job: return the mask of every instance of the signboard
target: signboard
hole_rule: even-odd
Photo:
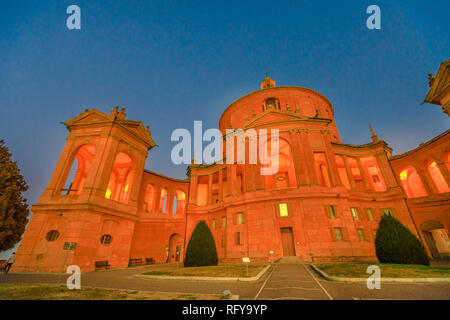
[[[248,257],[243,257],[242,260],[244,263],[249,263],[250,262],[250,258]]]

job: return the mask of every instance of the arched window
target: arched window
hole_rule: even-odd
[[[418,174],[413,167],[410,166],[405,168],[400,171],[399,176],[401,182],[408,198],[420,197],[427,196],[426,191]]]
[[[85,144],[78,148],[75,155],[73,156],[71,169],[67,174],[67,178],[64,180],[66,181],[61,191],[62,194],[73,195],[81,193],[85,184],[90,167],[92,163],[93,158],[95,154],[95,147],[89,144]]]
[[[124,203],[128,203],[129,194],[134,173],[134,164],[130,156],[123,152],[117,154],[113,167],[109,181],[106,193],[105,194],[105,198]]]
[[[166,213],[167,205],[167,203],[168,193],[166,189],[162,189],[161,192],[160,198],[159,211],[162,213]]]
[[[264,105],[265,107],[264,111],[273,110],[279,110],[281,109],[280,104],[278,99],[274,98],[270,98],[266,100]]]
[[[176,194],[173,198],[172,213],[172,214],[176,214],[177,213],[177,209],[178,201]]]
[[[105,235],[102,235],[100,240],[101,244],[108,245],[110,244],[112,240],[112,236],[108,234],[103,234]]]
[[[179,190],[176,190],[177,206],[177,211],[175,212],[183,214],[185,209],[186,201],[186,196],[184,192]]]
[[[278,155],[278,172],[273,175],[265,175],[265,184],[267,189],[276,188],[284,188],[296,186],[295,168],[290,144],[285,140],[279,137],[278,146],[279,150]],[[272,143],[270,139],[267,142],[267,155],[270,157],[272,153]],[[264,165],[264,167],[276,167],[276,159],[270,159],[269,165]]]
[[[143,207],[145,212],[150,213],[153,209],[153,205],[156,192],[156,191],[155,187],[151,184],[148,184],[145,191]]]
[[[450,192],[450,189],[435,161],[429,161],[429,164],[427,165],[427,169],[433,181],[437,188],[439,193],[441,193]]]
[[[46,235],[46,240],[50,242],[55,241],[59,236],[59,232],[56,230],[53,230],[49,231]]]

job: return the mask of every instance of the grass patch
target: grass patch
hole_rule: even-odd
[[[315,264],[319,269],[331,276],[355,278],[366,278],[370,275],[366,273],[367,267],[371,265],[378,265],[381,269],[381,276],[387,278],[450,278],[450,268],[432,267],[420,265],[392,264],[368,263],[326,263],[322,264]]]
[[[169,269],[155,271],[151,271],[143,273],[143,275],[156,275],[179,276],[187,276],[222,277],[247,277],[247,267],[244,265],[218,265],[220,266],[196,267],[182,268],[177,268],[173,267]],[[260,265],[248,265],[248,277],[252,277],[255,276],[262,270],[267,266],[262,264]]]
[[[65,285],[47,284],[0,284],[0,300],[217,300],[228,299],[228,296],[196,294],[163,293],[139,291],[133,291],[109,289],[91,288],[82,288],[79,290],[69,290]]]

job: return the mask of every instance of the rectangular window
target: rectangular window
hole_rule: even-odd
[[[243,224],[244,222],[244,215],[241,211],[240,213],[237,213],[236,216],[236,223],[239,224]]]
[[[361,242],[365,241],[364,230],[362,229],[357,229],[358,237],[360,242]]]
[[[391,209],[387,208],[383,209],[382,208],[383,213],[384,214],[382,215],[393,216],[392,213]]]
[[[372,209],[368,208],[366,209],[367,219],[370,221],[374,220],[373,219]]]
[[[280,217],[285,217],[289,216],[288,210],[287,203],[280,203],[279,206],[279,211]]]
[[[339,227],[335,227],[334,229],[335,241],[341,241],[343,240],[343,236],[342,229]]]
[[[329,207],[328,205],[329,217],[333,219],[336,218],[337,218],[335,207],[334,205],[330,205]]]
[[[222,219],[222,228],[225,228],[226,226],[226,216],[223,216]]]
[[[222,241],[221,245],[223,249],[224,248],[226,247],[226,236],[227,235],[223,234],[221,239]]]
[[[236,232],[235,244],[237,245],[241,245],[242,243],[242,237],[241,232]]]
[[[354,220],[359,220],[358,212],[357,208],[351,208],[351,212]]]
[[[213,219],[212,222],[212,229],[215,230],[216,228],[216,219]]]

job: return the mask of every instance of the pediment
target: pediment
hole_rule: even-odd
[[[254,118],[249,121],[244,125],[244,129],[253,127],[257,127],[272,123],[277,123],[297,121],[302,121],[309,120],[312,118],[292,112],[286,112],[275,110],[271,110],[263,113]]]
[[[113,120],[106,114],[100,111],[95,109],[91,109],[91,110],[85,112],[74,118],[65,122],[65,126],[70,127],[76,125],[93,124],[101,122],[109,121]]]

